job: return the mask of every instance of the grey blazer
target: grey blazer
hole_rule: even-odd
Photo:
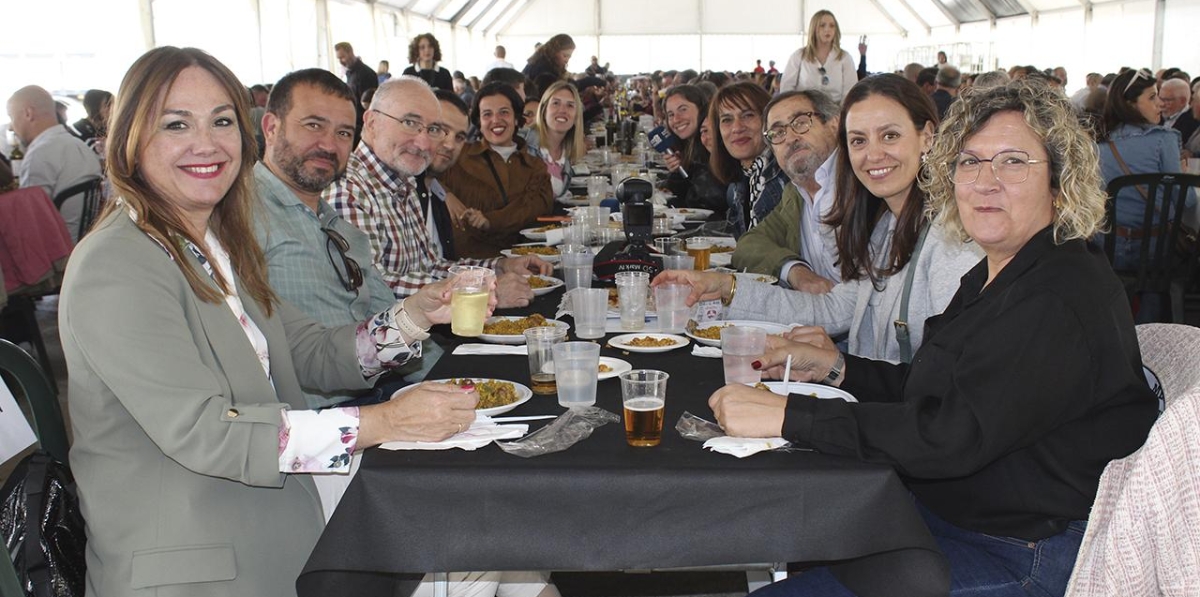
[[[268,319],[252,300],[243,300],[246,311],[268,339],[272,373],[269,380],[229,307],[198,300],[167,252],[135,226],[126,213],[109,216],[76,247],[69,263],[60,299],[60,334],[69,372],[68,406],[75,439],[70,454],[87,528],[87,594],[91,597],[147,595],[295,597],[295,580],[321,531],[323,518],[315,488],[308,475],[284,475],[278,471],[278,436],[282,409],[306,407],[300,383],[328,390],[369,387],[356,365],[354,325],[326,330],[285,302]],[[187,260],[199,270],[200,265],[189,253]]]

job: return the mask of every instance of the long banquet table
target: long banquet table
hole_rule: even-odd
[[[403,573],[479,570],[637,570],[771,562],[837,562],[834,572],[860,596],[947,595],[949,582],[946,563],[912,504],[912,498],[892,469],[812,452],[768,452],[741,459],[704,450],[700,443],[682,438],[672,427],[685,411],[712,419],[706,400],[724,381],[720,360],[691,356],[689,347],[659,354],[628,354],[605,345],[601,355],[625,359],[636,367],[670,372],[662,445],[654,448],[628,447],[622,424],[607,424],[566,451],[525,459],[490,446],[474,451],[394,451],[370,449],[296,584],[301,596],[327,594],[332,585],[343,595],[392,595],[384,578]],[[470,339],[454,338],[429,377],[496,377],[530,385],[525,356],[453,356],[452,346]],[[553,396],[536,396],[507,415],[559,414],[564,411]],[[614,379],[599,382],[596,405],[621,415],[620,382]],[[561,297],[561,290],[537,299],[529,309],[551,316]],[[531,432],[547,422],[535,421]]]

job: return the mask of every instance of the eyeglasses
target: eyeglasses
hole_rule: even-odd
[[[399,123],[407,133],[415,136],[425,132],[431,140],[441,140],[446,136],[447,132],[441,125],[436,123],[427,125],[417,120],[409,118],[399,118],[377,109],[372,108],[371,111],[387,117]]]
[[[1010,150],[997,153],[990,159],[983,159],[966,153],[960,154],[954,163],[953,182],[957,184],[971,184],[977,181],[984,162],[990,162],[993,174],[999,182],[1007,184],[1019,184],[1025,182],[1028,178],[1030,164],[1041,164],[1051,162],[1047,160],[1030,159],[1028,154],[1023,151]]]
[[[348,255],[349,243],[342,235],[332,228],[322,227],[321,229],[327,237],[327,254],[343,286],[347,291],[356,292],[362,285],[364,280],[362,270],[359,264]],[[341,267],[337,266],[340,260]],[[335,260],[335,250],[337,255]]]
[[[1128,93],[1134,84],[1138,79],[1155,80],[1154,75],[1147,69],[1143,68],[1138,70],[1130,79],[1126,86],[1123,94]]]
[[[786,126],[773,126],[763,133],[764,136],[769,143],[773,145],[777,145],[783,143],[787,134],[787,129],[791,129],[796,135],[803,135],[811,129],[812,123],[812,118],[816,113],[812,111],[800,113],[790,120]]]
[[[827,74],[826,70],[823,66],[818,68],[818,72],[822,75],[821,80],[821,85],[826,86],[829,84],[830,80]]]

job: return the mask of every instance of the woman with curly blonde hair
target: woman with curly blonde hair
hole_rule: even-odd
[[[1141,446],[1157,414],[1157,402],[1143,376],[1137,339],[1124,289],[1102,255],[1086,243],[1101,221],[1105,195],[1099,190],[1098,161],[1089,136],[1076,119],[1069,100],[1037,82],[1016,82],[963,95],[949,110],[930,153],[924,182],[934,220],[979,244],[987,256],[967,274],[945,312],[926,321],[925,339],[910,365],[884,363],[840,353],[836,348],[771,339],[768,351],[753,366],[778,377],[790,355],[793,379],[836,385],[856,396],[859,402],[782,397],[747,386],[727,385],[709,399],[717,419],[730,436],[786,438],[796,446],[896,467],[915,498],[915,504],[948,560],[950,596],[1064,595],[1102,472],[1109,461],[1124,457]],[[850,595],[827,569],[817,569],[757,591],[754,596]],[[935,579],[931,587],[947,592]]]

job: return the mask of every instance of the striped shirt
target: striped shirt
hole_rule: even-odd
[[[413,177],[403,176],[386,166],[363,141],[351,155],[345,176],[331,185],[323,194],[323,198],[350,223],[366,233],[374,254],[374,264],[397,299],[413,294],[424,285],[447,277],[449,267],[461,263],[495,268],[499,259],[450,261],[441,257],[439,248],[433,240],[422,212]]]

